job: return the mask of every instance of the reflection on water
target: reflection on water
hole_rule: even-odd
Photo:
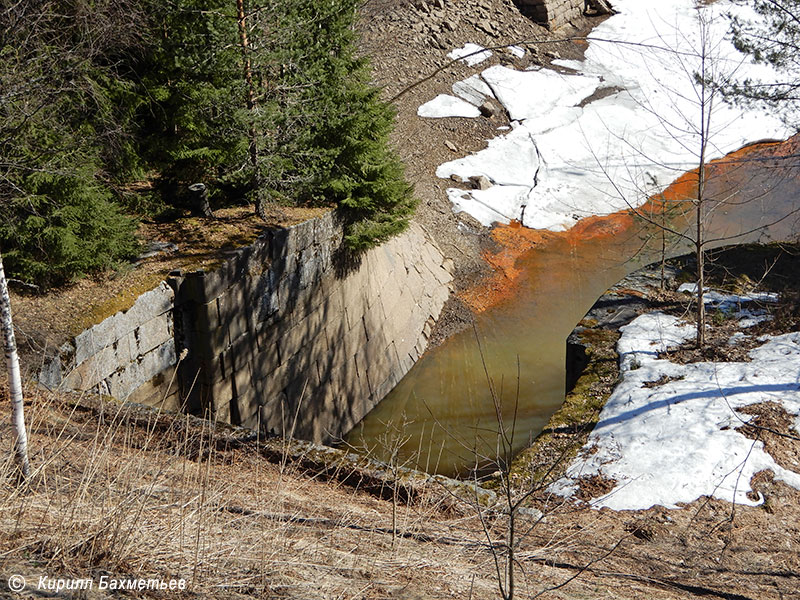
[[[565,381],[565,342],[569,333],[602,293],[630,272],[658,258],[657,250],[647,248],[647,240],[654,237],[641,222],[623,214],[588,220],[524,254],[516,263],[523,274],[514,297],[476,316],[476,329],[462,332],[424,355],[395,389],[349,434],[348,443],[367,448],[382,457],[388,429],[405,439],[401,458],[413,466],[445,474],[465,473],[476,465],[476,455],[493,452],[497,422],[483,363],[503,400],[506,421],[510,420],[518,393],[517,422],[515,444],[518,450],[528,445],[563,401]],[[783,144],[742,150],[720,161],[709,178],[708,193],[729,202],[715,210],[709,233],[720,240],[715,245],[731,243],[730,236],[774,222],[777,215],[792,214],[765,232],[756,230],[745,239],[788,239],[797,229],[797,172],[793,166],[797,160],[776,159],[776,155],[794,156],[798,145],[794,139]],[[692,180],[689,176],[671,190],[672,197],[687,192]],[[672,245],[673,256],[686,251],[686,246]]]

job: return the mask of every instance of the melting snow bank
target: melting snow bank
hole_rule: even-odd
[[[656,312],[642,315],[620,330],[622,335],[618,343],[622,381],[613,392],[583,450],[568,468],[564,477],[550,488],[560,495],[568,496],[576,492],[579,478],[596,475],[615,480],[617,484],[611,492],[594,500],[592,506],[624,510],[647,509],[656,504],[675,509],[679,503],[688,503],[702,496],[710,496],[740,504],[759,505],[764,499],[753,500],[748,497],[752,475],[766,468],[774,472],[776,478],[800,490],[800,473],[782,468],[766,453],[762,442],[750,440],[735,429],[753,418],[735,409],[769,401],[780,405],[790,414],[800,416],[800,332],[765,338],[763,345],[750,351],[751,362],[677,364],[657,357],[660,353],[694,336],[694,328],[675,317]],[[727,296],[728,305],[739,305],[753,298]],[[748,310],[735,314],[746,322],[758,311]],[[796,419],[795,426],[800,432],[800,419]]]
[[[517,219],[528,227],[565,231],[581,218],[596,214],[609,214],[644,202],[684,172],[696,166],[700,140],[694,135],[700,115],[693,74],[699,70],[699,12],[709,21],[713,70],[721,74],[770,82],[778,78],[770,69],[752,64],[724,38],[730,24],[724,15],[729,12],[740,14],[748,9],[723,0],[696,8],[695,0],[618,0],[613,4],[619,12],[594,29],[584,62],[560,61],[560,65],[575,70],[577,74],[563,74],[547,69],[523,72],[497,65],[453,86],[454,95],[447,101],[439,99],[420,107],[420,114],[439,117],[462,115],[470,111],[464,104],[478,106],[487,97],[494,97],[509,111],[514,131],[490,141],[487,150],[439,166],[438,177],[486,175],[495,185],[487,190],[451,189],[447,191],[456,211],[466,211],[485,225]],[[718,101],[713,108],[708,159],[718,158],[750,142],[768,138],[783,139],[790,134],[777,115],[755,108],[733,107]],[[469,46],[452,52],[453,59],[482,48]],[[589,101],[597,90],[606,90],[605,97]]]
[[[466,63],[470,66],[474,66],[483,62],[492,56],[492,52],[477,44],[471,43],[467,43],[461,48],[455,49],[448,54],[448,58],[455,60],[460,60]]]
[[[456,117],[476,117],[480,115],[479,109],[475,106],[459,98],[444,94],[440,94],[434,99],[419,107],[418,112],[419,116],[431,118]]]

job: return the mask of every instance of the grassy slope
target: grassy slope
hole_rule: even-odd
[[[421,495],[397,508],[397,536],[392,535],[392,501],[302,468],[303,461],[283,460],[274,443],[263,447],[246,432],[214,427],[191,417],[170,415],[86,397],[53,395],[29,389],[27,410],[30,420],[32,461],[38,471],[28,487],[15,487],[10,457],[0,468],[0,529],[7,534],[0,537],[0,587],[13,572],[35,582],[40,575],[100,578],[101,574],[136,577],[186,578],[193,597],[231,598],[242,597],[383,597],[406,590],[427,590],[423,597],[467,597],[470,586],[484,598],[491,588],[490,572],[481,566],[486,557],[474,549],[480,532],[460,513],[442,509],[443,494]],[[4,440],[10,439],[8,418],[0,422]],[[427,541],[448,538],[446,545]]]
[[[10,451],[0,467],[0,597],[16,597],[3,587],[11,574],[22,574],[32,583],[40,577],[101,577],[186,578],[190,589],[181,595],[144,592],[125,597],[264,598],[497,598],[494,568],[482,525],[475,512],[454,499],[449,489],[435,484],[393,505],[391,478],[384,486],[348,462],[337,461],[333,468],[320,468],[318,450],[286,451],[282,440],[258,440],[252,432],[209,424],[186,415],[172,415],[94,397],[44,393],[31,387],[26,390],[32,460],[36,473],[28,487],[15,485]],[[551,588],[548,598],[683,598],[705,590],[712,597],[777,598],[797,587],[800,559],[790,540],[797,534],[800,493],[766,479],[761,488],[770,500],[769,510],[699,500],[682,511],[598,512],[568,503],[547,501],[536,504],[548,514],[543,522],[521,515],[518,579],[522,598]],[[569,408],[563,416],[563,426],[581,430],[596,408]],[[483,511],[484,523],[496,543],[505,536],[505,517],[495,511]],[[0,417],[0,438],[11,447],[10,414]],[[106,597],[95,589],[87,598]],[[588,382],[589,398],[598,391]]]

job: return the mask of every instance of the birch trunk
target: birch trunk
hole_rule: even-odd
[[[27,479],[30,475],[30,466],[27,449],[27,436],[24,415],[22,385],[19,361],[13,327],[8,289],[2,261],[2,257],[0,253],[0,326],[2,327],[10,393],[12,404],[12,415],[16,436],[14,447],[18,466],[23,478]]]

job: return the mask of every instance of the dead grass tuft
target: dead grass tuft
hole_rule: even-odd
[[[588,502],[592,499],[605,495],[612,491],[617,484],[616,480],[604,476],[599,474],[592,474],[594,475],[582,477],[577,481],[578,485],[578,490],[575,495],[583,501]]]
[[[405,587],[435,590],[429,597],[466,596],[471,585],[486,595],[492,585],[490,570],[473,582],[473,573],[485,556],[475,555],[477,533],[463,519],[439,513],[436,502],[421,497],[395,507],[396,536],[392,532],[391,503],[333,480],[320,480],[291,460],[275,464],[260,456],[257,442],[243,443],[243,435],[185,415],[173,415],[85,396],[62,396],[30,389],[26,393],[34,475],[26,487],[18,488],[11,479],[14,468],[9,455],[0,466],[0,530],[0,573],[19,573],[32,581],[45,574],[54,577],[97,577],[101,574],[130,577],[186,579],[193,597],[214,598],[265,597],[329,598],[348,597],[359,592],[363,598],[384,598]],[[0,421],[2,440],[11,439],[8,417]],[[440,546],[435,540],[455,535],[455,541]]]

